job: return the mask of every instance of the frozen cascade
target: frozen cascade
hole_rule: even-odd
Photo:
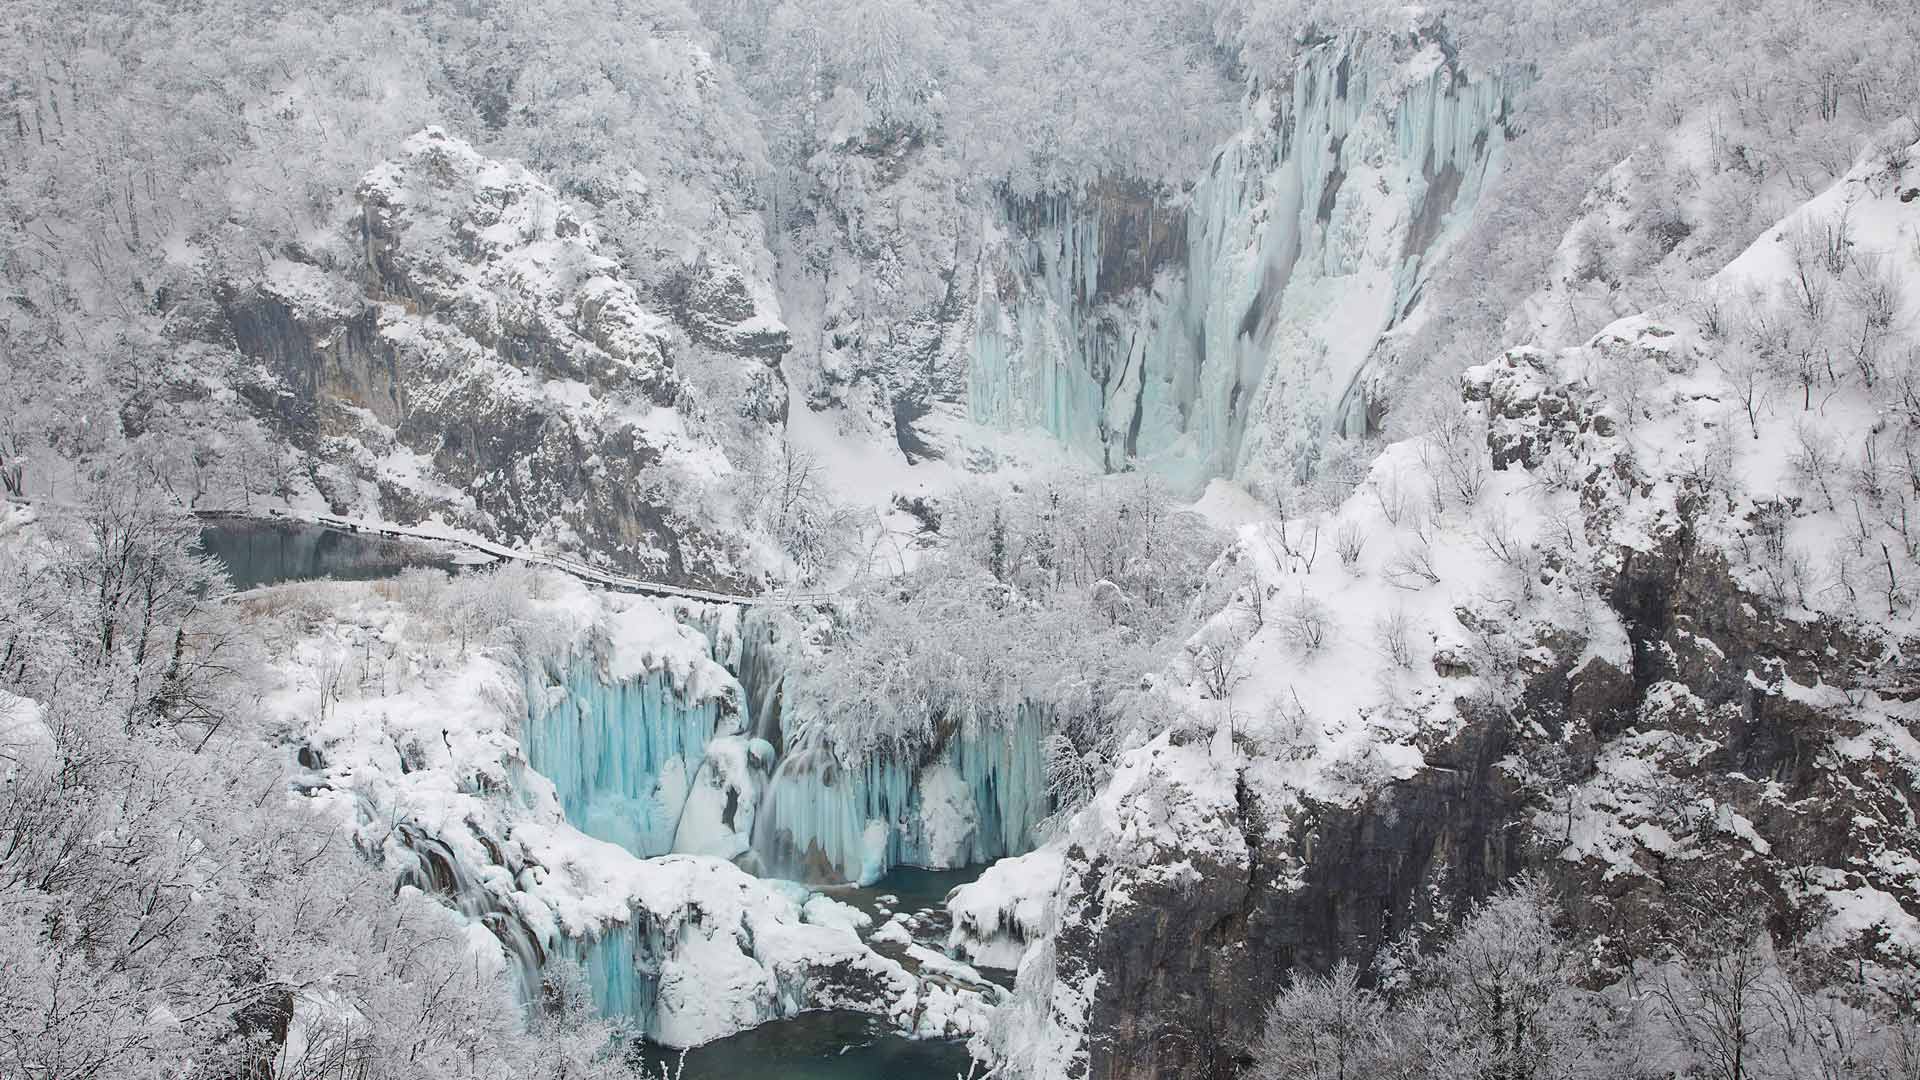
[[[873,1002],[917,993],[903,972],[877,968],[857,939],[811,926],[796,932],[807,890],[771,879],[735,896],[751,878],[711,877],[714,864],[684,861],[693,855],[818,881],[873,880],[892,865],[961,866],[1031,849],[1034,828],[1047,811],[1041,767],[1044,716],[1026,709],[1004,728],[951,738],[930,763],[872,760],[850,773],[800,733],[781,730],[782,643],[777,625],[758,612],[675,604],[657,611],[672,624],[638,624],[655,640],[677,640],[678,665],[621,649],[621,637],[528,663],[522,672],[526,706],[521,741],[530,770],[550,783],[569,825],[642,858],[657,892],[589,928],[540,934],[530,955],[564,955],[581,963],[600,1009],[633,1020],[650,1039],[686,1046],[832,1000],[872,1009]],[[727,896],[758,925],[735,933],[736,919],[711,907]],[[804,859],[787,858],[783,842],[797,836]],[[537,985],[535,968],[522,964],[527,990]],[[783,756],[774,742],[793,736]]]
[[[871,883],[897,864],[949,869],[1031,851],[1036,827],[1047,814],[1043,753],[1048,724],[1044,711],[1022,706],[1007,724],[954,734],[927,764],[876,753],[853,765],[840,761],[830,748],[802,737],[780,761],[760,807],[753,838],[755,852],[767,871],[804,881]]]
[[[1102,468],[1120,469],[1137,460],[1184,487],[1197,488],[1210,477],[1281,471],[1310,472],[1329,433],[1362,429],[1367,422],[1364,374],[1380,337],[1408,316],[1428,276],[1463,231],[1505,144],[1510,106],[1528,80],[1523,72],[1467,75],[1433,43],[1410,56],[1389,42],[1366,38],[1321,46],[1308,53],[1290,84],[1250,100],[1251,123],[1221,149],[1185,201],[1183,226],[1118,237],[1108,225],[1114,202],[1100,195],[1049,204],[1045,213],[1003,212],[1005,267],[984,276],[968,379],[970,412],[977,421],[999,427],[1040,427]],[[1163,266],[1156,266],[1156,242],[1180,241]],[[1126,258],[1141,263],[1131,280],[1112,271]],[[1119,240],[1135,250],[1109,250]]]
[[[409,823],[396,826],[397,852],[411,857],[398,873],[400,883],[434,895],[462,914],[470,925],[492,935],[502,949],[515,1001],[523,1008],[533,1008],[538,1000],[539,972],[547,953],[520,915],[502,901],[478,879],[472,868],[444,841]]]
[[[567,939],[566,947],[572,958],[582,966],[598,1008],[604,1016],[643,1019],[653,1015],[654,991],[658,972],[657,961],[648,971],[642,972],[642,957],[657,957],[657,949],[642,953],[636,948],[637,936],[633,921],[609,928],[597,936],[583,939]]]
[[[617,844],[642,858],[671,852],[681,813],[715,734],[736,734],[743,719],[736,714],[724,719],[718,698],[689,701],[665,671],[651,671],[632,679],[609,681],[588,661],[568,664],[546,663],[529,670],[526,693],[528,712],[522,743],[530,766],[553,783],[568,821],[588,835]]]
[[[296,740],[294,788],[352,827],[353,841],[393,870],[398,886],[440,899],[486,972],[508,981],[527,1010],[542,1008],[542,967],[557,957],[579,962],[599,1008],[662,1044],[689,1047],[809,1009],[856,1010],[926,1037],[964,1037],[978,1031],[997,995],[983,980],[957,984],[942,971],[925,977],[869,947],[854,931],[807,916],[811,889],[750,874],[754,822],[777,758],[773,742],[755,736],[750,701],[777,707],[788,618],[764,626],[738,608],[602,593],[556,574],[528,593],[529,613],[519,649],[445,651],[409,679],[371,695],[363,682],[315,710],[311,696],[327,692],[309,675],[331,655],[332,640],[301,641],[282,662],[291,676],[273,706]],[[420,613],[384,602],[369,607],[381,633]]]

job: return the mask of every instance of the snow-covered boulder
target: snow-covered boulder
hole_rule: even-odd
[[[1059,887],[1065,853],[1055,845],[1019,857],[1004,859],[987,868],[976,881],[955,888],[945,901],[953,922],[948,943],[949,950],[978,966],[1017,971],[1026,946],[1046,934],[1048,906]]]
[[[772,747],[764,741],[731,734],[716,738],[707,743],[705,756],[685,798],[673,842],[673,851],[710,855],[732,860],[751,851],[754,812],[772,767]]]

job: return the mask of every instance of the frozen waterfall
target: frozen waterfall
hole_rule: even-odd
[[[544,662],[528,672],[528,713],[522,741],[530,767],[553,783],[568,821],[588,835],[617,844],[642,858],[671,852],[679,821],[710,741],[720,730],[720,710],[716,699],[688,701],[664,671],[653,671],[629,680],[607,680],[589,660],[568,663]],[[729,729],[741,722],[732,716]]]
[[[1510,104],[1528,81],[1523,73],[1469,74],[1432,43],[1410,56],[1383,41],[1360,39],[1322,45],[1307,54],[1291,82],[1249,100],[1249,124],[1223,147],[1183,200],[1179,227],[1115,230],[1113,216],[1139,210],[1099,189],[1032,208],[1005,206],[995,229],[1003,265],[984,277],[969,368],[969,407],[974,420],[994,426],[1041,428],[1100,468],[1120,469],[1137,460],[1190,490],[1214,476],[1311,471],[1329,433],[1362,430],[1367,422],[1364,375],[1377,343],[1409,314],[1431,272],[1463,231],[1507,141]],[[1133,261],[1132,276],[1114,272]]]
[[[760,809],[754,836],[754,850],[766,871],[798,880],[870,883],[897,864],[949,869],[1022,853],[1034,847],[1034,831],[1047,813],[1043,753],[1049,720],[1042,710],[1021,707],[1007,723],[953,734],[931,762],[923,764],[876,753],[851,766],[818,743],[795,746],[780,762]]]

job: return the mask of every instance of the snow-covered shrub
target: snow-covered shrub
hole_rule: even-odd
[[[1397,608],[1377,616],[1373,624],[1374,642],[1377,652],[1393,667],[1403,670],[1411,670],[1414,663],[1414,629],[1412,621],[1404,609]]]
[[[1233,627],[1216,623],[1204,628],[1186,647],[1188,661],[1205,695],[1213,700],[1224,701],[1231,696],[1233,689],[1244,680],[1246,673],[1240,666],[1240,657],[1246,643],[1245,637]]]
[[[1351,572],[1357,571],[1360,558],[1365,545],[1365,534],[1357,521],[1345,521],[1338,528],[1335,539],[1336,551],[1343,566]]]
[[[1263,742],[1270,743],[1272,754],[1285,760],[1305,760],[1318,751],[1321,733],[1319,721],[1303,705],[1296,692],[1271,698],[1259,728]]]
[[[1417,590],[1425,586],[1438,584],[1442,580],[1433,556],[1431,536],[1423,531],[1416,531],[1412,539],[1405,543],[1385,565],[1383,572],[1388,581],[1398,587],[1410,590]]]
[[[1318,653],[1337,632],[1331,610],[1317,597],[1303,589],[1286,603],[1280,618],[1280,624],[1283,636],[1290,647],[1303,656],[1310,657]]]
[[[1421,419],[1426,434],[1418,444],[1419,458],[1429,482],[1433,509],[1442,511],[1451,500],[1469,508],[1474,505],[1486,484],[1488,472],[1485,421],[1481,413],[1464,411],[1456,401],[1440,398],[1423,407]]]

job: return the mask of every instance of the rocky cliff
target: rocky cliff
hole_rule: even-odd
[[[438,129],[428,129],[362,179],[342,244],[280,250],[256,283],[221,286],[215,339],[258,362],[241,393],[305,458],[310,487],[330,512],[404,522],[438,519],[503,542],[563,550],[669,581],[738,582],[755,572],[733,510],[717,492],[734,471],[720,440],[738,430],[750,442],[773,439],[785,407],[785,390],[773,365],[785,348],[785,329],[758,313],[737,270],[701,262],[673,312],[658,312],[643,300],[601,240],[593,219],[524,167],[490,159]]]
[[[1423,437],[1387,448],[1362,486],[1327,517],[1252,525],[1215,570],[1230,601],[1195,641],[1169,701],[1179,720],[1136,752],[1054,849],[1064,860],[1044,926],[1005,925],[1028,943],[1018,1003],[1001,1014],[1000,1047],[1022,1075],[1136,1078],[1234,1074],[1282,971],[1368,961],[1397,937],[1430,933],[1521,869],[1552,882],[1602,984],[1659,952],[1688,905],[1756,901],[1777,941],[1815,946],[1851,980],[1896,997],[1910,993],[1920,955],[1920,829],[1910,797],[1920,771],[1912,582],[1920,578],[1909,528],[1917,418],[1904,393],[1915,373],[1873,358],[1903,356],[1904,340],[1878,341],[1859,370],[1781,364],[1779,344],[1862,326],[1844,304],[1809,312],[1806,295],[1857,274],[1856,257],[1908,302],[1920,291],[1920,225],[1898,168],[1874,160],[1767,233],[1687,307],[1619,322],[1584,346],[1553,353],[1521,348],[1466,373],[1458,409]],[[1808,259],[1805,238],[1837,229],[1893,254]]]

